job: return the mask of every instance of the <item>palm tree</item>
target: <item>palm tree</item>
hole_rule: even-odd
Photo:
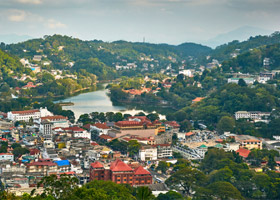
[[[151,191],[148,187],[144,186],[145,187],[138,187],[136,193],[136,199],[139,200],[150,200],[155,199],[155,198]]]

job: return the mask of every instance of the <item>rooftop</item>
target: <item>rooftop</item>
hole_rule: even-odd
[[[122,161],[118,159],[117,160],[111,163],[110,170],[114,172],[123,171],[133,171],[131,167],[130,167]]]
[[[249,155],[251,151],[247,149],[241,148],[239,149],[235,152],[239,153],[239,155],[245,158],[247,158]]]

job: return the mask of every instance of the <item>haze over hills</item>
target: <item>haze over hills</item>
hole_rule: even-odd
[[[260,28],[251,26],[244,26],[242,27],[241,27],[226,33],[220,34],[213,38],[206,41],[202,42],[201,43],[207,46],[214,48],[220,45],[225,44],[234,40],[236,40],[243,41],[255,36],[260,35],[269,35],[275,31]]]
[[[0,37],[0,43],[3,42],[6,44],[12,44],[16,43],[23,42],[25,41],[33,38],[32,36],[26,35],[10,34],[1,34]]]

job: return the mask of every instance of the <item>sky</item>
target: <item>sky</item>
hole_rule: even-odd
[[[61,34],[75,37],[86,40],[91,40],[96,39],[106,41],[124,40],[131,41],[142,42],[144,37],[146,42],[159,43],[179,44],[185,42],[199,42],[208,40],[215,37],[220,34],[234,30],[244,26],[251,26],[273,31],[280,30],[280,0],[0,0],[0,34],[9,34],[28,35],[34,37],[43,37],[44,35]]]

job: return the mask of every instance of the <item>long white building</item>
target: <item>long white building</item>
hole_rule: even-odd
[[[39,109],[30,110],[20,111],[11,111],[7,113],[7,118],[12,121],[14,122],[17,121],[24,121],[28,122],[31,118],[34,120],[38,120],[39,118],[49,116],[53,116],[53,114],[45,108],[41,108]]]
[[[239,112],[235,112],[235,118],[236,120],[244,118],[247,119],[259,120],[263,118],[266,118],[270,116],[270,113],[268,112],[252,111],[237,111]]]

